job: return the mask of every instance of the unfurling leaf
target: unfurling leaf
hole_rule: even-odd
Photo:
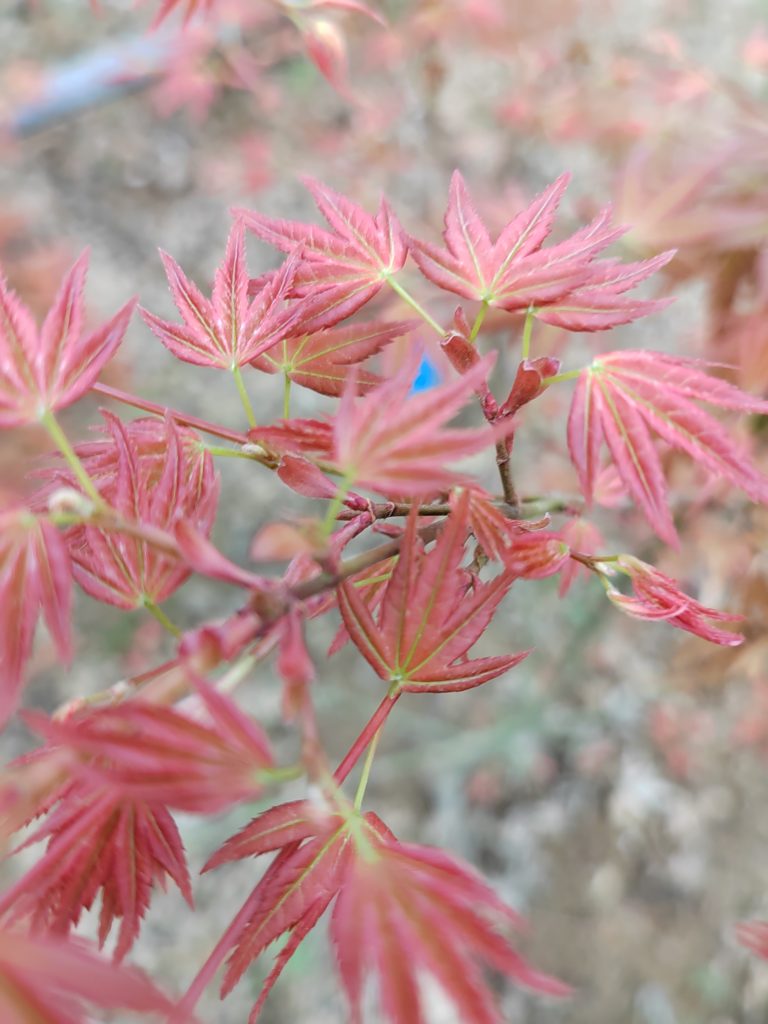
[[[634,597],[624,595],[612,586],[607,587],[608,598],[620,609],[633,617],[655,621],[666,621],[671,625],[699,636],[713,643],[726,646],[738,646],[745,638],[740,634],[713,627],[712,622],[737,622],[742,620],[742,616],[723,613],[707,607],[685,594],[674,580],[662,573],[657,568],[629,555],[623,554],[607,565],[617,569],[631,580],[634,591]]]
[[[518,366],[513,384],[508,396],[499,409],[499,415],[506,416],[514,415],[521,408],[539,396],[545,389],[545,379],[558,374],[560,367],[560,361],[552,357],[538,357],[540,358],[522,360]]]
[[[518,528],[502,558],[506,568],[521,578],[532,579],[540,579],[548,577],[560,571],[569,560],[570,552],[569,547],[560,534],[544,530],[526,531]]]

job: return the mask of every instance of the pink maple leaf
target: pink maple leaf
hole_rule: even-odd
[[[417,515],[409,516],[398,559],[384,590],[376,619],[369,605],[350,580],[342,583],[338,591],[339,606],[349,637],[377,674],[399,690],[415,692],[467,690],[490,680],[517,665],[529,652],[467,660],[467,652],[481,636],[517,574],[513,571],[504,572],[488,583],[478,583],[461,566],[468,529],[469,494],[465,491],[451,514],[434,548],[427,552],[417,532]]]
[[[285,339],[271,350],[253,361],[254,366],[269,373],[283,372],[291,381],[322,394],[339,397],[352,372],[354,372],[358,391],[363,394],[382,382],[381,378],[365,370],[351,368],[379,352],[397,338],[409,332],[415,325],[415,321],[377,322],[360,323]]]
[[[661,307],[665,301],[627,300],[623,294],[670,259],[670,253],[649,261],[623,266],[614,260],[593,262],[595,257],[625,232],[625,228],[610,226],[610,208],[603,210],[593,222],[564,241],[548,248],[541,248],[552,229],[557,208],[570,176],[562,175],[508,224],[494,242],[476,210],[462,176],[457,170],[452,177],[443,235],[445,248],[411,238],[411,252],[422,273],[437,286],[468,298],[511,311],[532,308],[541,318],[571,330],[601,330],[627,322]]]
[[[407,253],[407,244],[402,230],[386,200],[382,199],[377,214],[372,217],[350,199],[307,177],[305,183],[331,230],[300,222],[270,218],[256,212],[244,210],[236,211],[242,222],[260,238],[284,252],[291,253],[300,245],[301,260],[292,282],[292,293],[298,296],[312,296],[314,315],[311,325],[313,330],[335,325],[360,308],[378,293],[387,278],[403,267]]]
[[[202,707],[191,706],[185,711],[133,699],[114,706],[95,709],[61,720],[49,720],[40,715],[26,714],[26,721],[51,744],[68,747],[87,759],[83,769],[87,777],[130,799],[165,805],[189,813],[215,814],[243,800],[257,798],[263,790],[265,773],[274,765],[267,738],[260,726],[240,710],[229,697],[197,678],[195,687]]]
[[[228,993],[249,966],[272,942],[286,932],[289,939],[278,955],[248,1021],[253,1024],[280,973],[303,940],[334,901],[330,930],[337,968],[355,1022],[361,1022],[361,996],[367,974],[378,972],[381,1007],[392,1024],[424,1024],[419,982],[422,974],[433,974],[466,1020],[484,1024],[495,1024],[500,1019],[477,962],[481,961],[533,991],[555,996],[568,995],[568,987],[535,969],[516,950],[508,934],[521,928],[522,921],[469,866],[434,848],[400,843],[376,815],[323,811],[305,800],[269,809],[229,841],[206,865],[206,870],[230,861],[278,850],[277,856],[248,900],[249,916],[235,943],[221,993]]]
[[[417,359],[412,359],[394,376],[360,398],[355,376],[348,377],[334,421],[296,419],[250,430],[249,437],[285,457],[286,481],[302,493],[322,495],[326,486],[317,467],[297,460],[300,456],[334,465],[349,484],[367,487],[393,497],[427,496],[469,480],[444,464],[482,450],[511,429],[510,424],[459,429],[444,426],[485,382],[494,360],[492,354],[481,359],[460,378],[413,395],[411,386],[418,371]]]
[[[466,480],[462,475],[447,468],[446,463],[477,452],[493,444],[500,434],[487,426],[479,428],[449,428],[444,426],[466,402],[489,373],[493,360],[490,354],[457,379],[416,394],[410,393],[417,370],[413,359],[382,385],[361,398],[356,397],[356,389],[351,383],[347,385],[333,423],[333,460],[349,483],[370,488],[390,496],[427,496]]]
[[[77,924],[83,911],[91,908],[100,892],[99,945],[103,945],[115,921],[120,922],[113,958],[120,960],[127,954],[137,937],[155,883],[164,886],[168,877],[176,884],[191,907],[193,901],[182,841],[172,817],[164,806],[126,798],[120,790],[85,779],[77,779],[65,785],[57,795],[58,804],[21,848],[48,839],[46,851],[31,869],[0,897],[0,915],[10,911],[13,919],[28,918],[33,929],[65,934]]]
[[[0,513],[0,605],[4,609],[0,626],[0,665],[3,675],[3,685],[0,689],[0,724],[5,722],[15,709],[20,695],[25,665],[31,654],[37,620],[41,611],[61,659],[68,664],[72,654],[70,627],[71,597],[71,565],[66,543],[60,531],[43,517],[36,516],[24,508],[6,510]]]
[[[166,1017],[174,1011],[174,1005],[137,969],[107,962],[83,942],[54,936],[28,935],[14,927],[0,929],[0,1018],[4,1024],[89,1024],[93,1019],[90,1011],[96,1006],[108,1009],[122,1009]]]
[[[281,421],[273,425],[253,428],[249,432],[249,438],[258,443],[279,454],[310,455],[331,459],[334,448],[334,432],[332,424],[321,420],[295,418]]]
[[[499,560],[503,560],[504,555],[511,542],[512,535],[516,527],[516,522],[506,517],[487,492],[477,486],[469,486],[465,488],[455,488],[451,493],[449,498],[452,509],[456,510],[462,500],[462,495],[465,491],[468,497],[467,510],[468,524],[473,534],[487,556]]]
[[[622,263],[617,260],[601,260],[591,268],[590,279],[584,284],[573,289],[564,298],[536,310],[537,318],[546,323],[573,332],[591,332],[610,329],[628,323],[666,308],[674,299],[670,297],[642,300],[625,294],[658,270],[666,266],[675,255],[675,251],[668,251],[650,259],[632,263]]]
[[[625,595],[606,582],[607,596],[618,608],[633,617],[655,621],[666,621],[671,625],[701,637],[713,643],[726,646],[737,646],[744,641],[743,635],[712,626],[713,622],[742,622],[743,616],[724,613],[703,605],[683,592],[676,581],[667,576],[655,567],[630,555],[622,554],[614,561],[608,564],[628,576],[632,583],[634,596]]]
[[[140,312],[151,330],[177,358],[196,365],[231,370],[245,365],[267,351],[296,327],[302,311],[300,304],[287,305],[285,301],[297,270],[297,256],[287,260],[279,271],[267,278],[252,300],[248,296],[248,276],[245,258],[244,232],[241,224],[236,223],[231,230],[224,259],[215,275],[211,300],[207,299],[168,254],[161,252],[172,295],[183,320],[182,324],[171,323],[144,309]]]
[[[220,483],[211,458],[193,429],[177,427],[171,419],[145,418],[125,424],[105,411],[107,439],[81,445],[75,449],[107,505],[127,522],[168,530],[181,519],[188,520],[204,537],[210,533],[215,516]],[[68,528],[65,535],[76,581],[95,599],[127,609],[164,600],[189,577],[190,567],[170,553],[128,533],[103,528],[92,522]],[[76,488],[77,482],[67,470],[57,470],[54,475],[56,482]]]
[[[64,278],[54,302],[41,327],[37,328],[30,312],[0,275],[0,427],[38,423],[46,414],[71,405],[88,391],[107,362],[112,358],[124,335],[135,303],[130,301],[108,322],[92,332],[85,332],[83,294],[89,254],[85,251]]]
[[[725,479],[743,489],[753,501],[768,502],[768,479],[753,466],[748,455],[716,419],[694,403],[699,401],[728,410],[767,414],[768,402],[749,395],[725,381],[706,374],[696,361],[655,352],[626,350],[601,354],[579,377],[568,420],[569,449],[587,501],[592,498],[600,468],[600,451],[605,443],[625,488],[661,538],[676,545],[677,536],[667,502],[667,489],[659,454],[652,435],[657,434],[666,444],[689,455],[707,474]]]
[[[396,556],[377,563],[363,571],[348,578],[347,585],[355,587],[371,613],[379,606],[384,594],[389,579],[397,561]],[[331,657],[340,650],[349,641],[350,637],[343,620],[340,625],[327,651],[327,656]]]

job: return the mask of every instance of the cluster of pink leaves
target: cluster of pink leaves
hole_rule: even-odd
[[[28,1000],[37,997],[43,1021],[78,1022],[83,1000],[164,1010],[162,998],[128,972],[117,985],[83,982],[90,954],[65,939],[82,914],[100,898],[100,942],[117,926],[116,961],[129,953],[155,885],[171,880],[191,903],[190,874],[171,810],[210,814],[257,795],[277,776],[262,729],[201,674],[278,647],[286,713],[303,729],[304,769],[324,793],[320,807],[303,802],[273,807],[215,853],[206,868],[272,851],[278,854],[199,975],[178,1013],[191,1013],[200,990],[230,953],[225,992],[272,941],[289,933],[252,1018],[290,955],[332,903],[331,937],[353,1020],[359,1020],[364,976],[379,973],[381,1006],[392,1022],[422,1022],[417,977],[432,972],[468,1020],[498,1020],[477,960],[544,994],[563,995],[567,988],[528,965],[505,932],[520,921],[469,868],[440,852],[399,842],[375,815],[347,802],[340,788],[403,694],[473,689],[514,668],[527,653],[469,657],[503,600],[517,582],[560,574],[564,593],[579,567],[600,575],[613,602],[633,616],[662,620],[722,645],[743,639],[710,623],[732,620],[685,595],[674,581],[629,555],[599,556],[595,527],[579,518],[554,531],[548,519],[526,519],[510,477],[510,460],[520,412],[563,378],[579,375],[568,425],[568,443],[587,503],[596,489],[604,443],[621,485],[665,541],[675,542],[659,444],[683,450],[706,473],[739,485],[755,500],[766,501],[765,480],[721,425],[695,402],[741,412],[768,412],[768,407],[688,361],[652,352],[617,351],[600,356],[585,370],[562,374],[554,357],[523,358],[502,401],[490,389],[494,355],[481,356],[463,309],[445,331],[427,314],[456,375],[428,391],[413,393],[420,349],[386,380],[358,364],[417,330],[414,320],[347,321],[389,285],[410,256],[428,281],[485,309],[491,306],[573,330],[605,330],[661,309],[667,300],[627,298],[627,292],[670,258],[668,254],[634,265],[598,257],[619,235],[607,212],[564,241],[545,247],[566,179],[546,190],[492,241],[456,173],[445,218],[444,249],[408,236],[384,200],[374,216],[316,181],[308,183],[328,228],[239,211],[208,299],[169,255],[162,256],[180,324],[142,311],[149,328],[179,360],[233,375],[247,406],[247,374],[266,373],[340,401],[323,419],[292,418],[222,435],[277,473],[288,488],[327,502],[326,529],[281,531],[279,543],[260,538],[259,549],[293,556],[283,579],[265,579],[233,564],[209,542],[219,489],[211,454],[191,418],[123,395],[153,416],[126,423],[106,411],[99,438],[71,449],[53,414],[90,390],[125,332],[132,304],[95,332],[84,331],[82,258],[72,269],[39,332],[16,295],[0,286],[0,384],[6,425],[44,424],[63,451],[33,503],[3,512],[0,560],[2,706],[6,719],[15,707],[40,611],[63,659],[70,656],[71,579],[94,598],[121,608],[158,607],[192,571],[229,581],[247,593],[238,614],[185,633],[163,686],[113,695],[102,705],[82,703],[55,717],[27,716],[46,744],[13,771],[39,773],[66,753],[65,777],[51,767],[51,784],[22,810],[5,794],[13,822],[48,813],[27,842],[48,844],[38,863],[0,898],[0,977],[20,993],[14,1021],[29,1021]],[[386,686],[386,695],[331,780],[314,727],[313,666],[304,642],[305,621],[337,606],[343,623],[331,650],[350,640]],[[82,965],[65,981],[42,978],[39,996],[29,996],[29,955],[38,941]],[[279,270],[250,282],[245,255],[245,227],[288,255]],[[452,463],[487,449],[494,451],[505,495],[497,499]],[[407,516],[382,548],[344,560],[344,547],[383,517]],[[453,416],[474,398],[484,421],[479,427],[450,427]],[[611,582],[617,570],[631,579],[635,596],[622,595]],[[490,560],[498,570],[481,579],[480,568]],[[350,520],[329,537],[337,518]]]

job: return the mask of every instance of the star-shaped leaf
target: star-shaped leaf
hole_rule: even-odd
[[[72,749],[85,759],[84,772],[87,778],[100,782],[129,799],[148,801],[191,813],[218,813],[245,799],[258,797],[263,790],[265,774],[273,763],[266,735],[256,722],[242,712],[228,696],[198,679],[194,681],[201,706],[184,711],[135,699],[73,715],[63,720],[27,713],[24,720],[51,744]]]
[[[71,405],[87,392],[121,343],[134,307],[133,300],[125,305],[110,321],[93,331],[85,332],[83,292],[89,256],[85,251],[66,275],[51,308],[39,330],[31,315],[0,274],[0,427],[37,423],[45,414]]]
[[[229,236],[225,257],[215,276],[211,300],[205,297],[171,256],[161,252],[171,292],[182,319],[182,324],[171,323],[146,310],[141,310],[144,320],[166,347],[181,360],[197,365],[230,370],[244,366],[275,345],[295,327],[302,314],[301,305],[288,305],[285,301],[291,287],[298,264],[297,255],[286,261],[280,270],[266,279],[254,298],[249,299],[243,227],[236,223]]]
[[[29,918],[33,928],[66,935],[101,893],[99,941],[102,946],[115,922],[120,922],[114,956],[117,961],[124,957],[135,942],[155,884],[163,886],[168,878],[176,884],[191,907],[192,893],[182,842],[172,817],[164,806],[126,798],[119,790],[85,779],[69,783],[58,795],[59,802],[42,825],[23,846],[48,839],[46,853],[9,889],[0,896],[0,914],[10,910],[13,918]]]
[[[601,354],[579,377],[567,425],[569,447],[586,498],[591,501],[600,469],[600,451],[605,443],[624,485],[660,537],[670,543],[677,544],[677,536],[668,505],[666,481],[653,433],[668,445],[689,455],[702,469],[743,489],[755,501],[768,503],[768,479],[753,466],[749,456],[713,416],[696,405],[696,400],[733,411],[768,414],[768,403],[706,373],[696,361],[650,351],[626,350]]]
[[[288,254],[301,245],[301,263],[292,282],[292,293],[298,296],[312,296],[315,306],[315,316],[311,323],[313,330],[335,325],[360,308],[378,293],[387,278],[403,266],[408,251],[405,236],[387,202],[382,198],[377,215],[371,216],[349,199],[309,177],[305,183],[331,230],[300,222],[271,218],[253,211],[241,210],[237,212],[243,223],[260,238]]]
[[[492,355],[484,358],[462,376],[423,392],[413,393],[412,386],[419,365],[413,360],[378,388],[359,399],[352,381],[346,388],[333,423],[333,460],[350,485],[364,486],[393,497],[426,496],[466,481],[463,475],[448,468],[445,464],[489,447],[511,427],[450,428],[445,426],[486,379],[493,363]]]
[[[289,938],[277,956],[248,1022],[254,1024],[267,997],[289,959],[333,902],[330,931],[339,975],[350,1006],[352,1022],[360,1024],[362,991],[367,973],[378,973],[381,1007],[391,1024],[424,1024],[423,1004],[419,989],[419,974],[430,973],[440,982],[465,1021],[494,1024],[499,1020],[491,994],[476,961],[480,960],[533,991],[558,997],[570,991],[561,982],[534,969],[516,950],[509,934],[520,929],[522,921],[470,867],[433,848],[401,843],[375,814],[325,810],[305,800],[275,807],[259,816],[228,842],[206,865],[206,870],[230,861],[280,851],[245,904],[249,917],[236,938],[222,990],[226,995],[265,948],[286,932]]]
[[[467,653],[490,623],[493,614],[519,573],[515,569],[504,571],[487,584],[478,582],[461,568],[468,529],[469,494],[465,491],[453,510],[434,548],[427,552],[417,532],[417,515],[409,516],[398,559],[380,602],[377,618],[352,582],[344,581],[338,591],[339,607],[349,636],[377,674],[398,689],[415,692],[465,690],[489,681],[518,664],[529,652],[467,660]]]
[[[595,257],[625,232],[624,228],[611,226],[611,209],[605,208],[591,223],[562,242],[545,249],[541,247],[553,228],[555,213],[570,176],[562,175],[509,223],[494,242],[473,203],[463,177],[456,171],[452,178],[443,234],[445,249],[424,241],[411,239],[412,256],[424,275],[438,286],[467,298],[512,311],[533,308],[540,318],[570,330],[591,331],[604,329],[644,316],[666,304],[665,300],[650,301],[628,300],[623,294],[672,258],[667,253],[652,260],[623,266],[615,260],[593,262]]]

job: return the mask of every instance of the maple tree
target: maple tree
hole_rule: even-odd
[[[607,550],[601,529],[607,510],[636,511],[671,548],[679,544],[674,469],[684,459],[710,499],[723,482],[768,505],[768,486],[752,437],[725,426],[720,413],[768,416],[768,402],[734,384],[721,364],[628,347],[572,356],[563,340],[571,332],[597,336],[663,310],[672,298],[652,293],[659,274],[675,274],[674,244],[702,246],[680,197],[640,225],[616,223],[608,206],[563,239],[556,220],[570,176],[562,175],[492,232],[458,170],[449,183],[442,245],[410,233],[384,197],[375,213],[312,177],[304,180],[325,226],[238,208],[209,293],[164,251],[160,257],[180,321],[139,310],[148,330],[182,364],[230,374],[242,414],[239,430],[152,402],[98,380],[128,330],[133,299],[95,331],[84,326],[85,253],[67,272],[40,326],[3,277],[0,281],[0,428],[45,428],[57,452],[35,475],[39,488],[0,511],[0,722],[18,712],[41,619],[62,662],[72,660],[72,584],[112,609],[151,613],[174,639],[172,659],[54,712],[19,711],[40,745],[0,774],[0,841],[45,851],[0,897],[0,1010],[14,1023],[81,1024],[92,1006],[128,1008],[174,1021],[193,1020],[200,997],[222,969],[221,996],[229,993],[273,943],[284,939],[248,1019],[255,1022],[285,965],[326,913],[335,966],[352,1022],[362,1022],[365,984],[374,975],[381,1013],[394,1024],[421,1024],[430,1017],[421,982],[431,975],[464,1020],[490,1024],[501,1019],[486,967],[541,998],[568,998],[571,986],[536,967],[519,950],[524,921],[471,866],[442,850],[398,838],[366,803],[383,728],[405,694],[427,697],[491,686],[530,654],[525,636],[508,641],[506,653],[483,654],[483,635],[532,581],[555,577],[563,598],[581,575],[604,588],[606,601],[630,617],[685,631],[722,648],[740,646],[739,615],[709,607],[657,567],[627,552]],[[212,853],[203,871],[270,855],[271,860],[190,985],[176,1003],[122,962],[134,946],[155,891],[169,883],[193,906],[193,885],[175,812],[211,816],[257,798],[272,804]],[[316,618],[337,616],[329,658],[347,644],[368,678],[372,712],[337,766],[321,740],[323,675],[312,652]],[[250,553],[265,573],[237,564],[211,539],[219,508],[218,458],[233,458],[280,481],[285,500],[254,539]],[[581,493],[530,495],[520,489],[518,440],[552,395],[570,393],[570,411],[558,437]],[[345,42],[327,12],[378,15],[357,0],[276,0],[268,6],[294,23],[316,65],[343,94],[347,88]],[[281,764],[261,726],[234,696],[263,661],[281,686],[282,715],[300,741],[295,763]],[[208,55],[208,28],[220,16],[252,25],[249,5],[225,0],[165,0],[154,4],[157,25],[179,14],[191,58]],[[240,607],[223,618],[216,608],[182,631],[161,606],[193,573],[237,588]],[[72,443],[55,415],[89,394],[141,412],[132,421],[106,409],[90,441]],[[751,240],[752,202],[716,207],[704,225],[736,247]],[[275,270],[250,278],[247,257],[248,232],[286,257]],[[273,384],[281,418],[254,407],[249,391],[257,378]],[[643,162],[637,153],[622,179],[621,210],[643,212],[631,185]],[[761,956],[768,955],[765,923],[742,924],[738,939]],[[98,910],[98,953],[72,935],[88,910]],[[315,503],[305,520],[290,518],[292,492]],[[503,5],[483,4],[486,28],[507,24]],[[284,803],[278,787],[298,780],[310,795]],[[422,14],[422,32],[435,32],[441,5],[429,3]],[[623,260],[609,253],[621,239],[642,258]],[[705,190],[711,168],[704,165],[689,187]],[[731,295],[729,330],[743,316]]]
[[[457,175],[451,187],[444,253],[406,234],[384,201],[375,217],[316,181],[308,185],[330,229],[239,211],[208,300],[169,255],[162,257],[182,325],[143,311],[144,320],[167,348],[184,362],[234,373],[248,433],[239,434],[99,384],[96,377],[124,332],[130,306],[83,344],[78,307],[84,263],[70,272],[40,333],[6,287],[1,342],[27,361],[5,364],[6,388],[28,365],[30,403],[61,451],[28,508],[7,512],[4,587],[19,615],[1,635],[6,714],[16,705],[35,620],[41,610],[62,653],[69,655],[70,578],[95,599],[124,608],[147,607],[179,638],[178,656],[130,687],[69,708],[60,717],[27,719],[45,742],[34,757],[13,768],[15,777],[65,755],[24,815],[47,813],[26,844],[47,840],[47,853],[0,898],[0,914],[38,934],[67,936],[84,911],[101,898],[100,943],[119,921],[114,959],[124,958],[135,940],[154,887],[169,878],[191,902],[191,884],[172,809],[209,814],[262,792],[285,775],[307,774],[323,800],[275,805],[226,842],[206,868],[274,851],[275,859],[179,1004],[188,1013],[226,957],[225,994],[275,938],[289,935],[251,1016],[253,1021],[291,953],[332,904],[331,936],[353,1019],[358,1020],[365,973],[377,971],[382,1009],[393,1022],[421,1020],[419,976],[431,971],[468,1020],[499,1019],[476,963],[478,959],[541,994],[564,996],[568,987],[529,966],[503,931],[518,928],[519,920],[470,869],[441,852],[400,842],[363,802],[379,735],[402,694],[472,690],[512,670],[529,652],[469,657],[508,594],[530,580],[562,573],[564,593],[579,567],[603,581],[609,600],[631,616],[667,622],[720,645],[738,645],[741,635],[712,625],[738,618],[703,606],[654,567],[626,554],[600,554],[597,530],[568,507],[560,530],[550,528],[560,505],[530,508],[513,483],[512,460],[521,410],[576,377],[567,440],[587,504],[597,491],[602,443],[608,448],[620,484],[666,541],[675,542],[660,456],[650,431],[705,471],[741,485],[755,501],[768,498],[762,477],[726,431],[696,400],[734,411],[764,413],[768,406],[708,372],[706,366],[657,353],[621,350],[597,356],[586,369],[561,371],[560,359],[529,353],[535,319],[595,332],[661,308],[661,301],[625,302],[626,287],[663,266],[669,255],[637,264],[593,260],[619,234],[606,213],[564,242],[542,250],[565,179],[544,192],[491,243]],[[257,575],[235,564],[209,541],[219,488],[206,432],[279,475],[284,485],[325,504],[325,515],[301,529],[272,523],[254,542],[260,557],[291,559],[283,579]],[[314,666],[304,640],[313,618],[336,607],[343,623],[332,650],[349,640],[386,686],[384,697],[335,772],[329,769],[315,723]],[[224,692],[275,645],[285,714],[302,733],[302,762],[284,769],[275,764],[265,735]],[[180,634],[158,606],[192,571],[226,581],[245,592],[239,614]],[[438,333],[454,376],[421,391],[416,383],[420,349],[387,378],[363,365],[399,338],[413,339],[422,322]],[[150,414],[126,423],[107,411],[99,440],[71,446],[51,415],[90,387]],[[522,357],[503,401],[495,399],[494,355],[479,353],[484,315],[496,303],[511,317],[523,308]],[[410,254],[429,282],[478,304],[473,324],[462,309],[445,329],[395,277]],[[249,374],[283,375],[284,420],[258,425],[248,395]],[[281,269],[250,283],[246,267],[245,225],[287,254]],[[345,322],[387,287],[421,319]],[[497,497],[449,463],[490,450],[503,492]],[[315,420],[292,417],[291,384],[337,399],[336,412]],[[387,542],[350,556],[344,550],[383,518],[406,517]],[[354,804],[343,793],[345,778],[366,757]],[[95,353],[74,383],[66,351]],[[482,425],[447,426],[472,401]],[[615,586],[622,574],[632,582],[634,597]]]

